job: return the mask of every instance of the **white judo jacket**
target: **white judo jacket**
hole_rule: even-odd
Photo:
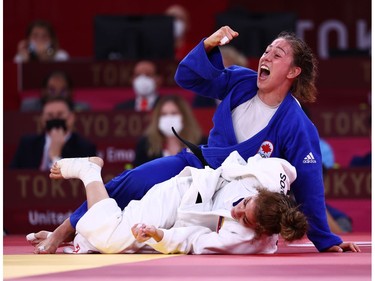
[[[243,226],[232,218],[230,212],[234,203],[248,196],[257,195],[257,187],[263,187],[269,190],[286,194],[290,188],[290,184],[296,179],[296,169],[285,160],[278,158],[262,158],[258,155],[249,158],[247,162],[234,150],[218,169],[214,170],[208,167],[201,169],[187,167],[176,176],[167,181],[156,185],[139,201],[131,201],[127,207],[122,211],[113,199],[105,199],[93,205],[77,224],[77,235],[74,242],[76,253],[86,253],[91,250],[103,253],[137,253],[150,252],[150,249],[162,253],[209,254],[239,254],[272,253],[276,252],[278,235],[264,236],[256,238],[254,230]],[[131,227],[138,222],[156,226],[164,231],[164,237],[159,243],[152,239],[144,243],[138,243],[134,238],[131,232]],[[199,193],[201,200],[196,204]]]

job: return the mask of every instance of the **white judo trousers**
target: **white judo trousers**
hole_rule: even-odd
[[[245,197],[256,195],[258,187],[263,187],[269,190],[286,194],[290,188],[290,184],[296,179],[296,169],[286,161],[278,158],[262,158],[258,155],[249,158],[247,162],[234,150],[219,169],[214,170],[208,167],[201,169],[187,167],[178,175],[165,182],[156,185],[139,201],[133,200],[123,211],[118,207],[114,199],[105,199],[93,205],[77,224],[77,235],[74,241],[75,253],[86,253],[90,251],[97,251],[103,253],[144,253],[153,250],[162,253],[212,254],[239,254],[274,253],[277,249],[277,235],[256,238],[253,230],[243,226],[232,218],[230,212],[235,202]],[[151,239],[145,243],[138,243],[134,238],[131,232],[131,227],[138,223],[143,223],[163,229],[164,237],[159,243]],[[202,199],[200,203],[196,203],[199,194]]]

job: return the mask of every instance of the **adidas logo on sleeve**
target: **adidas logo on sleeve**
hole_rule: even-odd
[[[316,161],[311,151],[305,158],[304,157],[303,163],[307,164],[310,163],[316,163]]]

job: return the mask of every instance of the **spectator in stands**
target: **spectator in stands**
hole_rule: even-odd
[[[73,87],[72,80],[66,72],[59,70],[54,70],[47,75],[43,81],[42,85],[42,89],[39,97],[31,97],[23,99],[21,103],[20,110],[23,112],[42,111],[43,105],[46,99],[56,97],[60,97],[72,100],[74,107],[74,111],[81,111],[90,110],[90,107],[88,103],[74,101],[73,92]]]
[[[359,156],[357,155],[352,158],[350,163],[350,167],[371,167],[372,160],[371,151],[370,151],[364,155]]]
[[[140,112],[146,112],[151,111],[154,107],[159,98],[159,94],[158,90],[162,83],[162,78],[158,70],[157,66],[154,62],[147,60],[142,60],[137,63],[134,67],[132,79],[132,84],[135,95],[135,98],[125,101],[116,105],[114,109],[127,109],[134,110]]]
[[[28,27],[26,31],[26,38],[22,40],[18,43],[18,48],[17,53],[13,61],[17,63],[22,63],[34,61],[65,61],[69,59],[68,53],[64,50],[60,49],[58,40],[55,32],[52,26],[49,22],[42,20],[36,20],[31,23]]]
[[[172,128],[185,139],[192,143],[197,145],[204,142],[201,129],[189,105],[182,97],[175,95],[161,97],[152,113],[151,121],[143,136],[138,143],[136,149],[136,157],[133,163],[134,166],[138,166],[144,163],[157,158],[177,154],[185,146],[173,133]]]
[[[237,150],[244,160],[259,153],[262,157],[283,157],[295,166],[298,176],[291,189],[301,209],[308,219],[309,226],[308,237],[320,252],[329,252],[360,251],[354,243],[344,241],[338,236],[331,233],[326,218],[321,156],[319,145],[319,136],[315,127],[303,112],[299,102],[313,102],[316,97],[315,79],[316,75],[316,61],[311,50],[306,43],[291,33],[281,33],[266,49],[259,61],[258,72],[241,67],[231,68],[224,68],[218,46],[226,44],[239,35],[228,26],[224,26],[200,42],[179,64],[175,77],[177,84],[184,88],[206,96],[222,99],[213,117],[213,127],[210,131],[207,145],[199,146],[196,151],[183,149],[178,155],[155,159],[131,170],[126,171],[105,185],[109,196],[115,200],[121,209],[128,205],[130,201],[142,198],[152,186],[175,176],[188,166],[199,168],[209,167],[217,169],[233,151]],[[77,224],[87,211],[87,202],[85,202],[46,239],[41,245],[43,253],[54,253],[59,245],[75,233]],[[279,184],[284,186],[285,180],[281,178]],[[131,191],[131,198],[127,195]]]
[[[224,67],[229,67],[233,65],[243,66],[244,67],[248,67],[248,61],[247,57],[233,46],[229,45],[219,46],[222,55],[223,63]],[[213,99],[198,95],[195,95],[193,102],[193,107],[195,108],[210,107],[215,107],[219,104],[219,100]]]
[[[190,51],[195,45],[195,44],[188,41],[188,33],[190,30],[190,16],[188,10],[182,6],[177,4],[175,4],[170,6],[166,9],[165,14],[174,18],[174,27],[175,49],[175,59],[179,61],[183,59]]]
[[[75,116],[71,101],[61,97],[54,97],[46,100],[44,104],[41,116],[41,121],[44,131],[40,134],[27,135],[22,137],[15,155],[11,163],[10,168],[15,169],[37,169],[43,171],[48,171],[54,162],[62,158],[96,156],[96,146],[92,143],[73,131],[75,120]]]

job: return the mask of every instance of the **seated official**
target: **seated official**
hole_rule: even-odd
[[[96,156],[96,146],[92,143],[73,131],[75,120],[75,115],[73,109],[73,104],[71,100],[60,97],[53,97],[44,102],[41,116],[41,120],[44,132],[40,134],[35,134],[23,136],[20,141],[18,148],[10,165],[11,169],[38,169],[42,171],[49,171],[53,163],[62,158],[66,158],[92,156]]]

